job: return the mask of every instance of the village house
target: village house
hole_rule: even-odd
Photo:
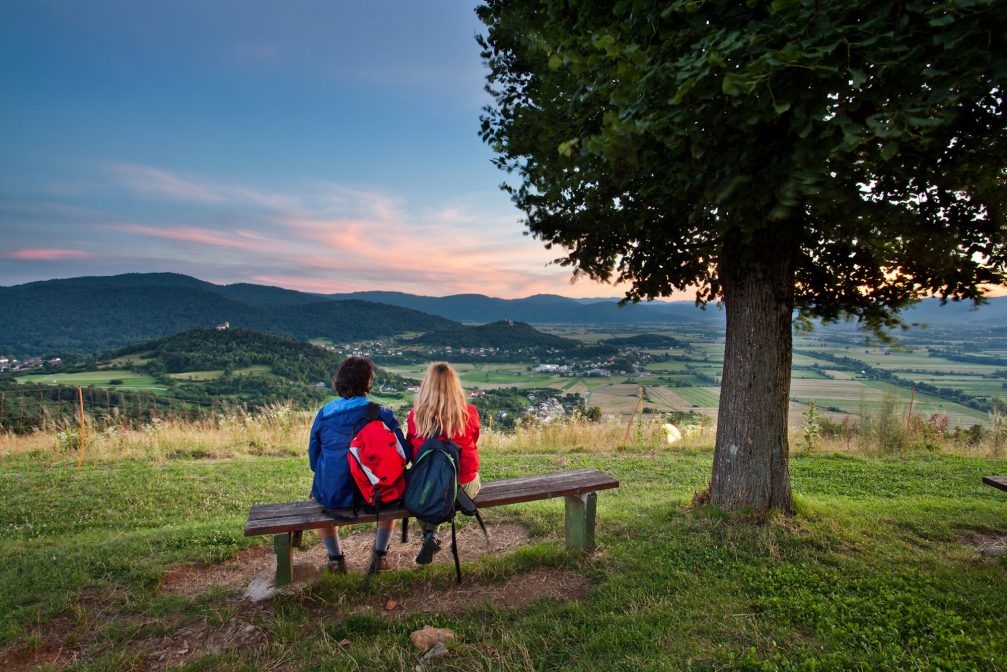
[[[229,321],[225,321],[221,323],[216,325],[215,329],[219,331],[225,330],[229,329],[230,326]]]

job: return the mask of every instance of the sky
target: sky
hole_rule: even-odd
[[[31,2],[4,0],[0,17],[0,286],[58,277],[157,271],[180,272],[218,283],[250,282],[315,292],[344,292],[375,289],[434,295],[475,292],[508,298],[548,292],[570,296],[622,296],[621,288],[581,279],[572,284],[570,270],[549,263],[560,255],[524,233],[521,215],[498,186],[504,179],[478,135],[480,109],[489,102],[476,36],[481,30],[472,2],[251,0]]]

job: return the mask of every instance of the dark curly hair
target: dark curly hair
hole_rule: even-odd
[[[368,359],[363,357],[351,356],[342,363],[334,379],[334,385],[340,397],[345,398],[360,396],[366,396],[371,389],[371,380],[374,374],[374,368],[372,362]]]

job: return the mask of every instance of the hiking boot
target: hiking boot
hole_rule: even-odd
[[[330,556],[326,566],[326,571],[330,573],[347,574],[347,564],[344,555],[337,556]]]
[[[431,563],[434,555],[440,550],[441,546],[439,539],[434,534],[428,534],[424,536],[422,545],[420,551],[415,560],[416,564],[425,565]]]
[[[372,560],[367,573],[371,575],[383,571],[390,571],[392,568],[390,561],[387,557],[387,551],[379,551],[375,549],[372,555]]]

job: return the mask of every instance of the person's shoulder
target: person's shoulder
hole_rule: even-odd
[[[378,414],[381,419],[385,421],[393,421],[397,423],[397,419],[394,411],[390,407],[381,405],[379,408]]]
[[[479,423],[479,414],[478,410],[476,406],[472,404],[467,404],[467,408],[469,417],[470,425],[472,422]]]

